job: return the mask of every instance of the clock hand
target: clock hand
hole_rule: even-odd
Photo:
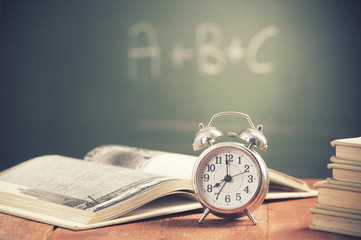
[[[226,160],[226,176],[214,185],[213,187],[219,187],[221,183],[225,181],[226,182],[230,182],[232,180],[232,176],[229,175],[229,162],[230,161]],[[238,173],[237,175],[239,175]]]
[[[222,180],[221,180],[214,185],[213,187],[219,187],[221,183],[225,181],[223,178]]]
[[[230,177],[232,177],[232,178],[239,175],[246,173],[246,172],[247,171],[236,174]]]
[[[228,160],[226,160],[226,175],[228,175],[228,169],[229,169],[228,165],[228,163],[229,165]]]
[[[214,193],[217,195],[216,200],[218,200],[218,197],[221,192],[223,189],[226,183],[225,181],[223,185],[221,188],[218,193]]]
[[[217,187],[223,182],[230,182],[232,180],[232,176],[231,176],[227,174],[224,178],[214,185],[213,187]],[[236,174],[235,176],[239,175],[240,174]]]
[[[219,187],[221,183],[225,182],[224,181],[228,182],[232,180],[232,178],[240,175],[246,173],[246,172],[247,171],[236,174],[232,176],[231,176],[227,174],[224,179],[223,179],[216,183],[213,187]]]

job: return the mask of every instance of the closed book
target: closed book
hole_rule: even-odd
[[[318,191],[318,203],[330,206],[351,209],[361,210],[361,189],[360,184],[355,183],[350,185],[344,182],[330,179],[318,182],[314,184]]]
[[[361,161],[361,137],[357,137],[355,138],[338,139],[331,142],[331,145],[336,148],[336,157],[340,159],[342,159],[354,161]]]
[[[331,163],[326,166],[330,169],[332,169],[332,173],[333,179],[343,181],[350,182],[361,183],[361,166],[347,164],[337,163]]]
[[[312,215],[312,222],[310,228],[312,229],[343,234],[352,236],[361,237],[361,214],[355,214],[347,212],[342,212],[330,210],[325,209],[316,207],[309,210]]]

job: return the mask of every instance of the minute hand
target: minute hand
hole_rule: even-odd
[[[221,188],[218,193],[215,194],[217,195],[216,200],[218,200],[218,198],[226,183],[226,181]]]

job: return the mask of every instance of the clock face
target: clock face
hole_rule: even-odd
[[[214,149],[202,157],[195,171],[195,188],[202,200],[214,208],[225,210],[231,210],[240,208],[249,202],[259,190],[261,179],[259,166],[255,158],[242,148],[238,147],[227,147],[223,146]]]

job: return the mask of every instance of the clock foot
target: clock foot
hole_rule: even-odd
[[[207,215],[208,215],[210,211],[209,208],[205,208],[205,209],[201,217],[198,222],[201,223],[202,223],[202,222]]]
[[[246,214],[253,223],[255,226],[257,223],[257,222],[251,213],[248,209],[247,207],[245,210],[245,212]]]

